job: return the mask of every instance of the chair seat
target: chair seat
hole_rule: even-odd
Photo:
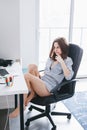
[[[31,102],[35,104],[43,106],[53,103],[55,103],[64,99],[65,99],[69,98],[73,96],[73,94],[67,93],[63,94],[59,94],[56,96],[57,95],[53,95],[42,97],[38,97],[40,96],[35,97]]]

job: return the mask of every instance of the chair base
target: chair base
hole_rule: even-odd
[[[35,116],[31,117],[28,119],[27,120],[25,124],[27,127],[30,125],[30,122],[43,117],[46,116],[49,120],[52,126],[53,126],[52,129],[52,130],[56,130],[56,126],[53,121],[51,115],[53,115],[58,116],[56,115],[61,116],[67,116],[68,119],[71,119],[71,114],[69,113],[55,112],[51,112],[50,109],[50,105],[46,105],[46,106],[45,110],[42,109],[35,106],[31,105],[29,109],[31,112],[33,108],[34,109],[42,113]]]

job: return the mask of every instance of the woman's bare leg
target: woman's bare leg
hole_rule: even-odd
[[[9,118],[14,118],[18,116],[19,114],[20,106],[18,104],[18,106],[14,111],[9,114]],[[23,95],[24,99],[24,104],[27,97],[27,94],[25,94]],[[25,105],[24,108],[25,110]]]
[[[28,103],[28,99],[29,97],[31,101],[34,96],[35,98],[35,93],[29,84],[28,85],[27,79],[25,79],[28,87],[29,92],[30,90],[29,96],[28,98],[28,94],[24,94],[23,97],[24,95],[24,110],[27,105]],[[19,109],[20,111],[19,105],[13,112],[9,114],[9,118],[14,118],[18,116],[19,114]]]
[[[30,64],[28,67],[28,73],[30,73],[35,76],[38,76],[39,75],[38,68],[35,64]],[[27,79],[25,79],[29,90],[29,96],[30,100],[35,96],[35,92],[33,90],[30,86],[31,85],[28,85]],[[11,118],[14,118],[18,116],[19,114],[19,105],[13,112],[9,114],[10,119]],[[24,108],[28,103],[28,94],[24,94],[23,97],[24,95]],[[31,93],[31,91],[32,91],[32,92]]]
[[[36,94],[42,97],[45,96],[51,95],[49,94],[51,93],[47,90],[45,85],[43,81],[37,77],[32,75],[33,74],[28,73],[24,75],[27,85],[28,89],[31,91],[28,97],[27,98],[25,94],[24,99],[24,105],[25,107],[28,103],[29,102],[34,98]],[[15,109],[16,110],[12,112],[9,116],[11,118],[13,118],[19,115],[19,107]]]
[[[29,90],[30,86],[31,86],[33,90],[34,94],[36,93],[37,95],[41,96],[41,97],[50,95],[50,93],[47,89],[43,81],[37,77],[35,77],[30,74],[26,74],[25,77],[25,79]],[[31,95],[26,99],[25,104],[26,106],[27,104],[27,103],[31,101],[32,98],[34,98],[35,94],[34,96],[32,92],[31,91]]]
[[[38,70],[38,66],[34,64],[29,64],[28,68],[28,72],[32,74],[33,75],[37,76],[38,78],[40,75]]]

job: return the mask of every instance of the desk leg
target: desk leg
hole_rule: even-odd
[[[15,98],[15,110],[17,108],[18,104],[18,95],[16,93]]]
[[[23,100],[23,94],[21,94],[19,95],[20,103],[20,130],[24,130],[24,110],[23,105],[24,107]]]

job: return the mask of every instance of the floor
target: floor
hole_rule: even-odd
[[[79,130],[83,130],[83,129],[73,116],[72,116],[71,120],[69,120],[65,117],[53,116],[53,119],[57,127],[57,129],[55,130],[74,130],[72,129],[77,130],[77,129]],[[13,119],[9,119],[7,123],[7,121],[8,117],[7,119],[8,110],[0,110],[0,130],[20,130],[20,126],[19,123],[20,125],[19,117]],[[44,118],[36,120],[36,121],[31,122],[29,128],[26,128],[25,126],[25,130],[51,130],[52,126],[51,125],[46,117],[44,117]],[[76,91],[87,91],[87,78],[86,80],[82,80],[82,81],[77,83],[76,87]],[[57,110],[61,111],[60,110],[65,112],[66,111],[68,112],[67,108],[61,103],[63,102],[58,102],[56,105],[55,112],[56,110],[59,111]],[[35,111],[29,112],[27,108],[26,109],[24,112],[24,120],[27,121],[25,120],[33,114],[37,114],[37,111],[33,110]]]
[[[72,116],[71,120],[68,120],[67,117],[62,116],[64,117],[54,116],[53,119],[57,127],[57,129],[55,130],[78,130],[76,129],[80,130],[84,130],[83,129],[73,116]],[[40,119],[39,119],[35,121],[31,122],[29,128],[26,128],[25,126],[25,130],[51,130],[52,126],[49,122],[47,118],[45,117]],[[19,125],[19,117],[15,118],[17,119],[13,119],[9,120],[10,128],[10,130],[15,130],[15,127],[16,129],[17,130],[19,130],[20,126]],[[60,102],[61,103],[57,103],[55,110],[56,111],[60,110],[65,112],[65,111],[69,112],[68,111],[62,103]],[[34,110],[35,111],[31,111],[33,112],[31,113],[26,110],[24,114],[25,116],[25,122],[28,116],[29,118],[30,116],[38,113],[38,112]],[[17,126],[17,129],[16,127]]]
[[[0,110],[0,130],[11,130],[9,128],[9,124],[7,115],[8,113],[7,109],[3,109],[5,110]]]

